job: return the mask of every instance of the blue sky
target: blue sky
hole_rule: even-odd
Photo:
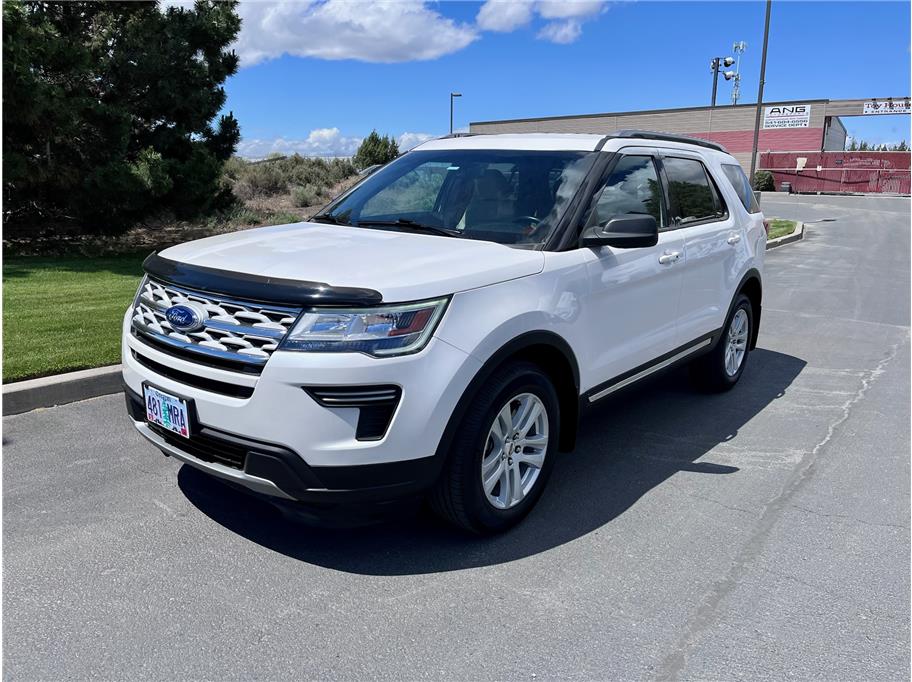
[[[733,41],[744,40],[749,45],[742,61],[742,102],[755,102],[761,52],[764,4],[760,2],[601,2],[594,0],[503,2],[363,2],[331,0],[324,2],[243,2],[240,9],[245,24],[236,48],[242,59],[242,69],[227,82],[227,106],[240,120],[244,140],[239,151],[254,157],[276,150],[331,154],[348,153],[372,128],[402,138],[406,146],[425,137],[447,133],[450,90],[464,93],[456,107],[456,128],[478,120],[706,105],[711,92],[710,57],[730,54]],[[905,96],[910,94],[910,4],[906,2],[789,2],[773,2],[765,100]],[[849,132],[877,143],[909,139],[910,116],[843,118]],[[730,84],[720,79],[719,103],[730,102]]]

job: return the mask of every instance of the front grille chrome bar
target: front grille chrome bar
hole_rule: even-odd
[[[151,339],[159,348],[164,347],[191,361],[195,354],[204,365],[207,358],[223,363],[234,363],[259,373],[296,321],[302,309],[263,303],[245,302],[179,287],[146,277],[134,302],[132,324],[134,332],[141,338]],[[189,303],[206,312],[200,328],[194,331],[183,332],[172,327],[165,314],[170,306]]]

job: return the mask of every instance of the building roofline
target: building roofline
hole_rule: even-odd
[[[470,122],[469,126],[476,125],[548,121],[628,116],[637,115],[706,111],[714,108],[709,106],[700,106],[698,107],[688,107],[645,110],[563,115],[509,119],[502,119]],[[762,106],[798,104],[837,104],[846,102],[867,101],[873,99],[886,100],[891,98],[864,98],[860,99],[843,99],[839,100],[821,99],[788,100],[784,101],[764,101]],[[715,106],[715,110],[752,109],[756,107],[756,103],[748,103],[744,104]]]

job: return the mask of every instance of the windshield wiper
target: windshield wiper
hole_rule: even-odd
[[[401,227],[423,231],[443,236],[461,236],[463,232],[440,227],[424,224],[408,219],[400,218],[396,220],[361,220],[355,225],[358,226]]]
[[[329,224],[350,226],[352,225],[348,222],[328,213],[321,213],[314,216],[310,219],[310,222],[326,223]]]

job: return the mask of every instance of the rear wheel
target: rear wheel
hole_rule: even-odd
[[[432,508],[445,519],[463,528],[480,533],[501,532],[519,522],[532,508],[540,496],[550,473],[558,440],[560,415],[557,394],[548,376],[532,363],[518,362],[499,369],[480,390],[462,421],[448,453],[444,471],[430,499]]]
[[[738,381],[746,365],[753,328],[753,310],[749,298],[740,293],[728,318],[721,337],[711,352],[695,360],[690,366],[691,379],[696,386],[702,389],[712,391],[726,391],[733,387]]]

